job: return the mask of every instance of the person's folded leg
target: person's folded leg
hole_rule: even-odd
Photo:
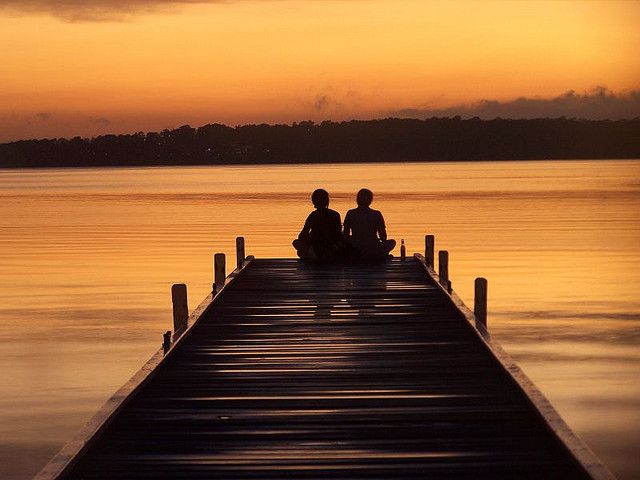
[[[311,249],[309,244],[303,240],[297,239],[292,242],[293,246],[296,250],[298,257],[302,259],[306,259],[310,258],[310,251]]]
[[[385,255],[390,253],[395,247],[396,245],[396,241],[392,239],[388,239],[388,240],[382,242],[382,247],[385,253]]]

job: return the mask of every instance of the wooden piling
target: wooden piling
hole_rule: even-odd
[[[188,311],[187,288],[186,284],[174,284],[171,289],[173,309],[173,315],[174,333],[179,336],[187,327],[189,313]]]
[[[425,257],[427,266],[433,269],[434,267],[434,259],[435,235],[425,235]]]
[[[441,285],[448,291],[449,287],[449,278],[448,265],[449,261],[448,256],[448,251],[439,251],[439,280]]]
[[[171,345],[171,331],[166,331],[163,335],[163,342],[162,346],[165,353],[170,349]]]
[[[220,290],[224,286],[226,275],[226,258],[224,253],[216,253],[214,256],[214,278],[213,291],[215,292]]]
[[[236,240],[236,255],[237,263],[236,265],[238,269],[242,268],[245,258],[245,241],[244,237],[237,237]]]
[[[474,311],[475,316],[477,321],[486,327],[487,325],[487,292],[488,284],[485,278],[480,277],[475,279]]]

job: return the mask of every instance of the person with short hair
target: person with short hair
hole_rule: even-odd
[[[358,207],[347,212],[344,221],[344,229],[343,234],[345,239],[354,251],[357,257],[366,260],[374,260],[388,258],[389,252],[395,248],[396,240],[388,239],[384,219],[381,212],[370,208],[373,198],[373,194],[370,189],[363,188],[357,194],[356,200]]]
[[[328,208],[329,204],[329,193],[323,189],[316,189],[312,194],[311,199],[315,210],[309,214],[297,239],[292,243],[300,258],[322,262],[340,260],[344,250],[344,244],[341,233],[341,219],[339,213]]]

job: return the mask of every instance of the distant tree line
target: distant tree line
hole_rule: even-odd
[[[40,167],[140,166],[293,163],[500,160],[618,158],[640,158],[640,119],[611,121],[589,121],[560,118],[556,119],[514,120],[503,119],[483,120],[476,118],[465,120],[454,118],[408,119],[388,119],[364,121],[333,122],[327,121],[318,124],[308,121],[286,125],[249,125],[233,127],[215,124],[194,128],[188,126],[157,132],[99,136],[91,139],[86,138],[29,140],[0,144],[0,168]]]

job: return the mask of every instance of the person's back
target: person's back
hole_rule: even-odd
[[[319,208],[311,213],[305,223],[308,227],[308,232],[310,243],[319,259],[320,258],[326,258],[335,248],[336,243],[341,241],[341,222],[339,213],[328,208]]]
[[[356,208],[348,211],[345,217],[345,226],[349,228],[351,232],[350,239],[352,245],[367,256],[373,255],[377,254],[381,241],[378,236],[378,231],[385,228],[382,213],[367,206],[360,206]]]
[[[329,195],[324,189],[316,189],[312,195],[312,201],[316,209],[309,214],[302,229],[293,244],[300,258],[321,261],[334,261],[340,259],[344,249],[341,231],[341,221],[339,213],[328,208],[329,202]]]
[[[382,212],[369,208],[374,196],[371,191],[367,189],[362,189],[358,192],[357,199],[358,207],[348,211],[344,221],[344,234],[345,238],[356,252],[359,257],[366,259],[374,259],[385,258],[388,254],[395,246],[396,241],[387,239],[386,228]]]

